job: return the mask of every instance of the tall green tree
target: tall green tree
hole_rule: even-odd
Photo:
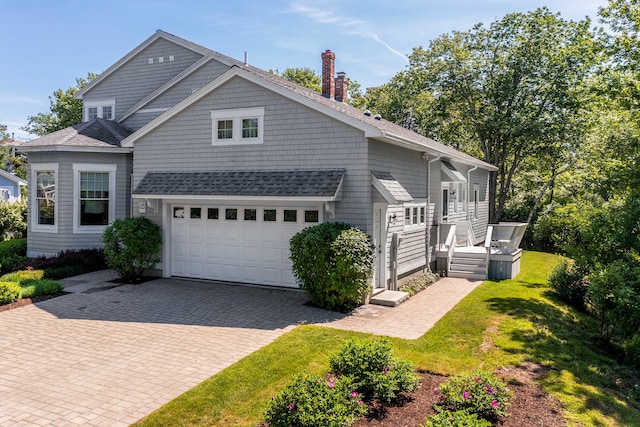
[[[300,68],[288,68],[281,72],[278,70],[269,70],[269,73],[280,76],[287,80],[320,93],[322,92],[321,76],[311,69],[306,67]],[[364,105],[364,97],[361,86],[357,81],[350,79],[347,90],[348,94],[348,103],[357,108],[362,108]]]
[[[82,122],[82,101],[74,98],[74,95],[98,75],[93,73],[88,73],[87,78],[76,78],[76,86],[71,87],[66,90],[60,89],[56,90],[49,98],[50,102],[50,111],[45,113],[38,113],[37,115],[28,117],[28,124],[22,130],[41,136],[75,125]]]
[[[549,180],[569,162],[570,154],[581,139],[584,128],[580,112],[581,101],[579,87],[598,61],[599,46],[588,19],[579,22],[565,20],[544,7],[531,12],[510,14],[486,27],[479,23],[469,31],[455,31],[433,40],[427,49],[417,47],[411,55],[408,69],[396,76],[382,89],[367,91],[368,104],[389,119],[476,156],[496,166],[498,170],[490,174],[489,197],[491,223],[500,221],[514,181],[520,172],[527,167],[537,167],[543,180]]]

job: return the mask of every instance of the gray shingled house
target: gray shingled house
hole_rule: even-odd
[[[20,150],[28,155],[30,195],[28,256],[52,255],[61,250],[100,247],[103,228],[117,218],[142,215],[159,224],[163,231],[162,261],[157,267],[164,277],[177,276],[281,286],[296,286],[290,268],[288,240],[302,228],[325,221],[345,221],[357,226],[372,236],[378,249],[374,288],[383,289],[393,285],[395,279],[434,265],[438,256],[450,259],[451,229],[458,245],[470,246],[485,240],[488,217],[488,175],[494,166],[346,104],[348,78],[334,71],[335,55],[329,51],[322,53],[323,93],[316,93],[251,66],[159,30],[100,75],[76,95],[84,104],[84,123],[51,134],[23,145]]]

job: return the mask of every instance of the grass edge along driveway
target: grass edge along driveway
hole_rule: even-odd
[[[622,365],[597,345],[597,325],[593,319],[568,307],[554,298],[547,286],[547,276],[561,257],[535,252],[525,252],[522,258],[521,273],[517,278],[498,282],[485,281],[447,314],[430,330],[417,340],[392,339],[395,355],[411,361],[416,369],[444,374],[456,375],[478,367],[492,369],[525,361],[544,364],[550,369],[542,381],[543,388],[559,398],[565,409],[564,415],[569,425],[640,426],[640,413],[637,400],[633,402],[632,390],[638,379],[638,371]],[[343,341],[351,337],[366,337],[371,335],[306,325],[299,327],[193,388],[140,421],[134,426],[254,426],[261,421],[267,402],[298,372],[322,373],[328,370],[329,357],[341,347]]]

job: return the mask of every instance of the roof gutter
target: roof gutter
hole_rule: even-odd
[[[445,152],[425,144],[421,143],[396,135],[383,131],[381,134],[381,138],[390,143],[396,145],[416,151],[420,151],[422,152],[429,151],[444,160],[453,159],[460,161],[466,164],[470,164],[476,167],[480,167],[492,171],[497,170],[498,168],[488,163],[478,159],[473,158],[472,156],[466,157],[456,156],[451,153]]]

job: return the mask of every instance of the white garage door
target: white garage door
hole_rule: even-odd
[[[320,207],[299,208],[185,205],[173,205],[171,210],[172,214],[171,233],[171,267],[173,276],[200,278],[279,286],[296,287],[295,279],[291,271],[291,262],[289,258],[289,239],[299,231],[322,220]]]

